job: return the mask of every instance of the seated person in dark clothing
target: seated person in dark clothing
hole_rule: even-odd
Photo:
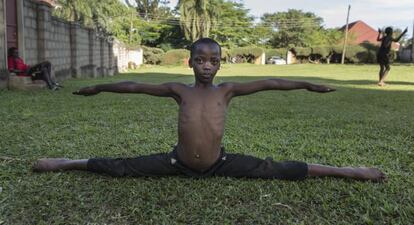
[[[384,34],[381,38],[382,29],[378,29],[378,34],[377,41],[381,41],[381,44],[377,54],[377,60],[380,66],[379,77],[379,81],[378,85],[380,86],[384,86],[385,84],[385,79],[390,70],[390,66],[391,50],[392,42],[398,42],[408,30],[407,27],[400,36],[396,38],[393,38],[393,30],[390,26],[385,29],[385,36]]]
[[[42,80],[46,82],[49,89],[53,90],[57,90],[61,86],[57,83],[51,79],[51,63],[47,61],[31,66],[25,64],[23,60],[19,56],[18,49],[14,47],[10,47],[8,51],[8,68],[10,72],[16,73],[17,76],[24,76],[31,77],[32,80]]]

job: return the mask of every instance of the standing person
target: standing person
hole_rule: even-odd
[[[78,160],[58,159],[51,158],[38,160],[33,166],[33,170],[39,172],[69,170],[84,170],[116,176],[166,176],[181,175],[199,178],[213,176],[239,177],[293,180],[300,180],[309,177],[320,177],[329,176],[361,180],[380,181],[385,179],[385,175],[379,170],[375,168],[357,167],[335,167],[308,163],[297,161],[274,161],[270,159],[262,159],[247,155],[227,153],[222,146],[227,109],[232,98],[252,94],[260,91],[273,90],[285,91],[303,89],[313,92],[326,93],[336,89],[301,81],[292,81],[281,79],[275,79],[259,80],[246,83],[227,82],[216,85],[212,82],[220,67],[221,47],[216,41],[208,38],[201,38],[191,45],[189,64],[194,70],[195,83],[191,85],[180,83],[151,84],[130,82],[123,82],[112,84],[105,84],[82,88],[73,94],[89,96],[104,92],[146,94],[161,97],[168,97],[176,101],[179,106],[178,119],[178,143],[171,152],[141,156],[134,158],[98,158]]]
[[[18,48],[12,47],[8,51],[8,70],[11,72],[16,73],[17,76],[24,76],[31,77],[32,80],[44,80],[47,84],[49,89],[54,90],[58,90],[61,86],[57,83],[52,80],[51,75],[51,62],[47,61],[31,66],[25,64],[23,60],[19,56]]]
[[[384,36],[383,34],[381,38],[382,31],[379,27],[378,32],[378,34],[377,41],[381,41],[381,43],[377,56],[377,60],[380,66],[379,77],[379,81],[378,85],[380,86],[384,86],[386,77],[388,74],[390,70],[390,63],[392,55],[390,54],[391,50],[392,42],[398,42],[405,34],[408,30],[408,28],[405,29],[401,35],[397,38],[393,38],[393,31],[392,27],[387,27],[385,30],[385,34]]]

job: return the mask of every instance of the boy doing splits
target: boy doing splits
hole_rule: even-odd
[[[40,159],[33,166],[34,171],[85,170],[117,176],[160,176],[181,175],[198,178],[212,176],[244,177],[251,178],[269,178],[293,180],[298,180],[310,177],[332,176],[365,180],[379,181],[385,178],[385,174],[374,168],[333,167],[294,161],[275,162],[270,159],[263,160],[252,156],[237,154],[227,154],[221,145],[224,129],[227,108],[232,98],[267,90],[282,90],[305,89],[309,91],[324,93],[335,90],[330,88],[305,82],[292,81],[277,79],[260,80],[247,83],[228,82],[214,85],[213,80],[220,67],[221,48],[219,44],[210,38],[202,38],[191,45],[191,53],[189,64],[193,69],[195,77],[195,85],[188,85],[177,83],[166,83],[158,85],[130,82],[98,85],[81,89],[73,94],[88,96],[103,92],[128,93],[141,93],[156,96],[173,98],[179,106],[178,141],[172,152],[131,158],[112,159],[98,158],[79,160],[55,159]]]

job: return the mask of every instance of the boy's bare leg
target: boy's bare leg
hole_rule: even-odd
[[[381,79],[382,81],[383,74],[385,70],[385,66],[381,65],[380,64],[379,79],[378,85],[381,86],[382,86],[381,83]]]
[[[383,84],[380,86],[384,86],[385,84],[385,80],[390,70],[390,66],[386,66],[385,71],[384,69],[383,76],[382,76],[380,81],[379,83]]]
[[[45,159],[41,159],[35,162],[32,168],[34,172],[45,172],[52,171],[71,170],[85,170],[87,169],[87,165],[88,159],[74,160],[65,159],[59,158],[47,158]]]
[[[308,177],[322,177],[327,176],[344,178],[348,178],[360,180],[366,180],[377,181],[375,182],[386,180],[386,175],[379,170],[375,168],[359,167],[335,167],[313,164],[308,164]]]

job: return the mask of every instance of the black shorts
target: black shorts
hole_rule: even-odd
[[[176,149],[169,153],[165,153],[155,154],[133,158],[119,158],[115,159],[103,158],[97,158],[89,159],[87,165],[88,171],[107,174],[113,176],[119,177],[124,176],[144,176],[148,177],[171,176],[176,176],[178,175],[199,178],[214,176],[220,176],[242,178],[258,178],[271,179],[300,180],[306,178],[308,173],[308,166],[305,162],[291,161],[284,161],[276,162],[269,158],[264,160],[251,156],[239,154],[226,154],[223,147],[218,160],[208,169],[202,172],[192,169],[188,167],[178,159]]]
[[[389,53],[383,52],[379,52],[377,55],[377,61],[380,65],[384,65],[386,66],[390,64],[391,60],[391,55]]]

